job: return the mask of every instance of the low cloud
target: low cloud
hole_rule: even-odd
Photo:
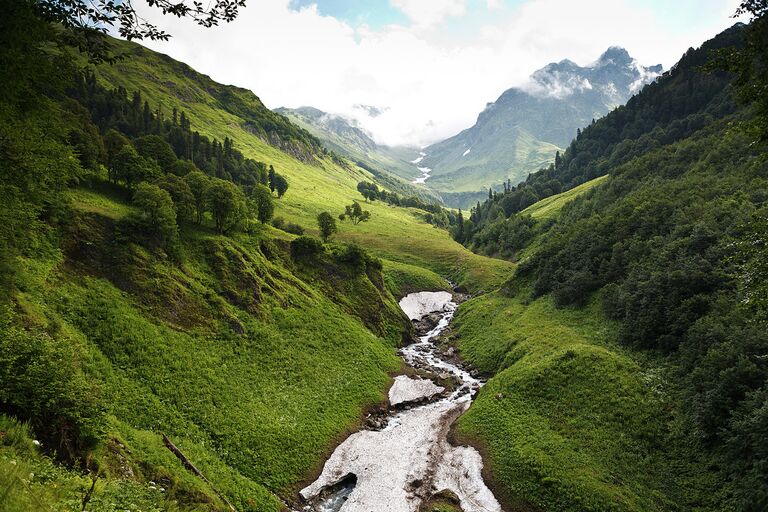
[[[567,57],[584,66],[611,45],[623,46],[644,65],[660,63],[669,68],[689,46],[696,46],[733,22],[725,14],[733,0],[702,0],[713,14],[706,21],[684,30],[671,30],[663,16],[637,0],[584,0],[578,3],[559,0],[526,1],[515,9],[500,8],[491,20],[471,30],[453,26],[472,15],[466,0],[391,0],[392,5],[403,11],[412,22],[406,26],[392,25],[374,30],[364,25],[356,27],[321,13],[314,4],[297,10],[290,7],[290,0],[252,0],[235,22],[206,30],[186,20],[158,16],[155,10],[144,6],[140,11],[174,36],[169,42],[152,42],[147,45],[186,63],[222,82],[252,89],[271,108],[309,106],[356,118],[380,143],[423,145],[454,134],[472,124],[487,102],[493,101],[507,88],[525,83],[533,70]],[[366,115],[354,105],[376,106],[382,113],[374,118]],[[500,7],[498,0],[489,0],[487,7]]]

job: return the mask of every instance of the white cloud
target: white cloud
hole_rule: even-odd
[[[391,5],[405,13],[415,25],[421,27],[430,27],[442,22],[445,18],[459,16],[465,13],[466,7],[466,0],[390,0]]]
[[[550,62],[569,58],[582,65],[592,61],[611,45],[622,45],[642,64],[671,66],[689,46],[696,46],[734,21],[714,13],[708,23],[671,30],[663,12],[654,11],[638,0],[528,1],[512,11],[498,9],[498,19],[477,29],[474,36],[463,31],[458,38],[444,22],[466,12],[466,0],[390,0],[413,20],[409,26],[393,25],[374,30],[366,26],[355,27],[320,13],[314,5],[297,11],[289,8],[289,0],[253,0],[233,23],[210,29],[201,28],[188,21],[159,16],[144,6],[141,11],[173,34],[171,41],[147,43],[153,48],[185,62],[218,81],[252,89],[269,107],[310,105],[329,112],[359,116],[361,111],[353,105],[370,105],[387,109],[381,116],[360,120],[378,141],[391,144],[424,144],[447,137],[472,124],[487,102],[493,101],[508,87],[523,83],[531,72]],[[700,0],[712,7],[706,12],[723,13],[734,0]]]

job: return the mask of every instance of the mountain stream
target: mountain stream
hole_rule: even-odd
[[[417,373],[430,378],[398,376],[389,392],[390,407],[387,415],[368,429],[352,434],[338,447],[327,461],[318,479],[299,493],[306,503],[304,512],[417,512],[421,503],[438,493],[456,496],[463,512],[501,512],[501,507],[482,479],[482,458],[473,447],[453,446],[448,439],[451,424],[467,409],[482,383],[454,361],[452,348],[442,353],[433,341],[450,325],[457,305],[449,292],[420,292],[408,295],[400,301],[401,308],[415,324],[420,336],[418,341],[400,350],[401,356]]]

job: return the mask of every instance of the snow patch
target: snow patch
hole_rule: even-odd
[[[399,305],[402,310],[406,313],[410,320],[418,320],[431,313],[445,310],[446,306],[451,302],[452,296],[449,292],[441,291],[436,292],[420,292],[410,294],[400,300]]]
[[[467,149],[462,155],[462,157],[466,156],[471,152],[471,148]]]
[[[402,375],[395,378],[395,382],[389,391],[389,399],[390,405],[394,407],[398,405],[430,398],[442,392],[446,389],[435,384],[430,380],[426,379],[415,379]]]

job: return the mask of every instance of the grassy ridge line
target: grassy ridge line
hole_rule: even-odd
[[[302,162],[256,137],[244,128],[244,119],[225,111],[219,102],[207,94],[204,88],[189,77],[178,75],[171,61],[146,49],[116,66],[100,66],[96,74],[102,83],[114,87],[122,85],[130,92],[140,90],[153,107],[160,103],[168,116],[174,107],[187,113],[194,129],[205,135],[222,139],[227,136],[235,141],[235,146],[247,157],[266,162],[288,178],[290,187],[284,198],[277,205],[276,215],[301,224],[312,234],[316,234],[316,215],[323,211],[329,211],[335,216],[344,211],[344,206],[362,198],[356,188],[358,181],[374,179],[369,173],[359,168],[345,169],[324,158],[313,165]],[[507,279],[512,268],[509,263],[476,255],[451,239],[447,232],[419,220],[420,210],[393,207],[379,202],[364,205],[373,215],[369,222],[356,226],[340,223],[339,240],[359,242],[383,258],[427,268],[473,290],[496,288]],[[139,46],[132,43],[118,42],[121,47],[129,48]]]
[[[580,195],[587,192],[608,179],[610,175],[605,175],[584,183],[565,192],[548,197],[537,202],[522,211],[520,215],[531,215],[534,219],[541,220],[545,220],[553,218],[558,215],[563,206]]]
[[[518,297],[511,299],[494,292],[463,304],[456,316],[455,325],[461,355],[482,371],[493,375],[471,408],[459,421],[457,431],[460,439],[478,445],[483,451],[495,490],[510,510],[604,511],[666,510],[673,506],[677,486],[667,468],[663,450],[657,443],[668,419],[661,413],[663,397],[653,390],[659,383],[659,376],[652,369],[644,370],[628,354],[613,343],[616,326],[603,317],[596,302],[583,310],[557,309],[548,297],[527,304]]]

